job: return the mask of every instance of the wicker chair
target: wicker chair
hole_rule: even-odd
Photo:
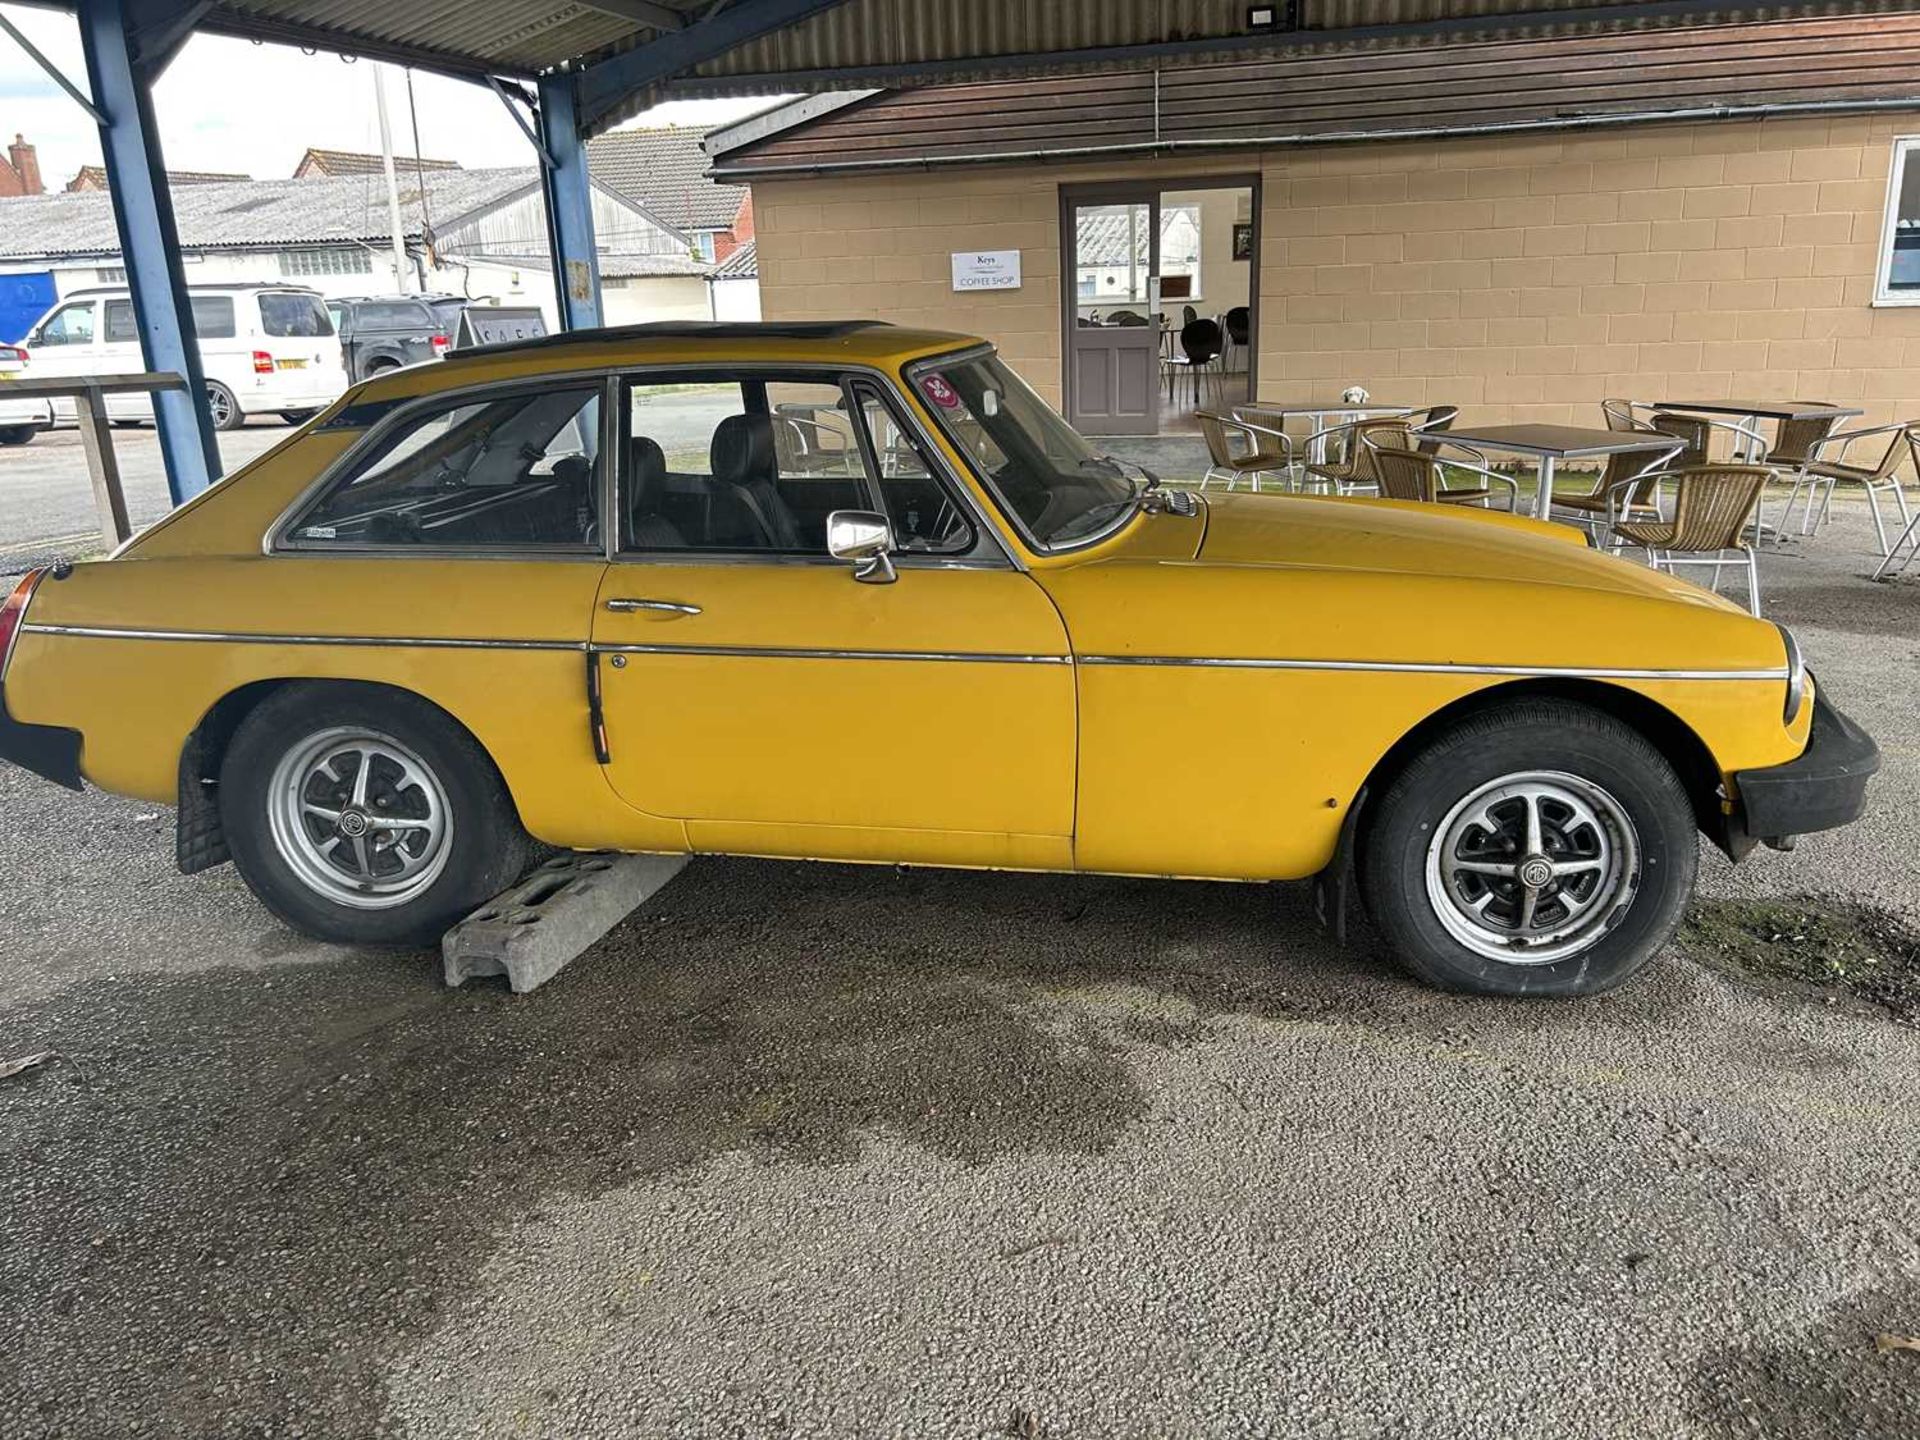
[[[1337,437],[1344,443],[1340,453],[1317,462],[1310,460],[1304,466],[1306,486],[1332,490],[1336,494],[1378,493],[1379,485],[1372,467],[1372,452],[1364,441],[1372,435],[1391,445],[1411,445],[1413,436],[1408,421],[1402,417],[1374,417],[1341,423],[1309,436],[1298,446],[1302,454],[1328,454],[1321,446]]]
[[[1905,421],[1866,429],[1830,433],[1811,443],[1775,532],[1786,532],[1797,497],[1805,496],[1800,535],[1804,537],[1816,533],[1829,517],[1834,488],[1840,483],[1859,484],[1867,494],[1882,558],[1892,553],[1880,505],[1880,493],[1890,490],[1896,503],[1902,528],[1910,528],[1914,515],[1898,476],[1899,467],[1910,458],[1920,459],[1920,421]],[[1840,459],[1857,440],[1887,435],[1887,446],[1877,463],[1871,466],[1849,465]]]
[[[1262,489],[1262,476],[1277,475],[1291,489],[1292,472],[1291,441],[1284,433],[1211,411],[1195,411],[1211,461],[1198,487],[1204,490],[1211,481],[1224,478],[1229,492],[1244,478],[1257,493]],[[1251,448],[1237,453],[1236,439]]]
[[[1518,509],[1518,484],[1512,479],[1478,465],[1441,459],[1438,455],[1403,444],[1389,443],[1389,436],[1376,431],[1362,437],[1361,445],[1370,453],[1372,472],[1384,498],[1433,504],[1480,505],[1491,509],[1494,483],[1506,486],[1509,512]],[[1482,476],[1488,483],[1474,487],[1447,487],[1443,476],[1447,468],[1468,469]]]
[[[1655,482],[1671,478],[1676,484],[1673,518],[1669,520],[1625,520],[1613,527],[1613,551],[1632,545],[1645,551],[1650,565],[1674,573],[1679,565],[1713,566],[1712,586],[1716,588],[1723,567],[1744,562],[1748,578],[1748,607],[1757,617],[1761,612],[1761,592],[1755,547],[1746,533],[1773,472],[1767,465],[1719,463],[1659,471],[1641,478]]]
[[[1576,523],[1592,531],[1603,545],[1621,520],[1657,521],[1661,518],[1659,506],[1659,477],[1682,448],[1678,442],[1667,453],[1621,453],[1610,456],[1591,491],[1583,494],[1563,494],[1557,490],[1552,498],[1551,509],[1569,512]]]
[[[1602,400],[1601,404],[1608,429],[1618,431],[1633,431],[1647,428],[1638,421],[1633,414],[1636,403],[1626,399],[1611,398]]]

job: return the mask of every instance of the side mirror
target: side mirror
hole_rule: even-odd
[[[835,558],[853,562],[855,580],[867,583],[891,583],[898,577],[889,554],[894,547],[894,537],[889,519],[876,511],[840,510],[829,514],[826,528],[828,552]]]

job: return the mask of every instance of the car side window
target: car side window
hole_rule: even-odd
[[[876,384],[861,380],[852,387],[879,471],[878,482],[884,508],[893,528],[898,552],[952,555],[967,552],[974,543],[973,525],[937,475],[922,444],[900,420],[900,415]]]
[[[626,387],[626,452],[622,499],[622,548],[644,551],[705,551],[824,556],[827,517],[835,510],[873,508],[872,481],[840,383],[831,378],[752,376],[722,380],[690,375],[676,380],[633,382]]]
[[[54,312],[40,328],[36,345],[40,347],[91,343],[94,337],[94,307],[91,301],[66,306]]]
[[[108,343],[130,342],[137,339],[137,330],[131,300],[108,300],[105,305],[105,338]]]
[[[286,544],[300,549],[419,547],[462,550],[598,549],[601,479],[599,387],[516,391],[453,401],[415,413],[358,456],[286,532]]]

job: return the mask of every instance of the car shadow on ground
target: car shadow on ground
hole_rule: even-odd
[[[472,1286],[502,1226],[538,1215],[542,1204],[665,1174],[726,1150],[821,1161],[852,1156],[866,1136],[883,1131],[964,1162],[1022,1153],[1101,1153],[1146,1109],[1126,1050],[1198,1040],[1216,1017],[1376,1028],[1456,1044],[1485,1029],[1677,1019],[1671,983],[1582,1002],[1503,1004],[1438,995],[1398,978],[1365,937],[1343,951],[1314,927],[1306,887],[1229,886],[703,860],[544,990],[516,998],[494,981],[447,993],[432,955],[357,953],[315,964],[311,947],[275,927],[257,936],[248,968],[82,983],[10,1014],[12,1034],[77,1062],[9,1083],[0,1123],[11,1244],[0,1248],[0,1351],[12,1354],[33,1421],[49,1429],[110,1433],[136,1413],[163,1430],[212,1430],[211,1415],[243,1416],[259,1429],[372,1434],[380,1419],[380,1364],[433,1328],[445,1307]],[[90,1374],[85,1394],[53,1377]]]

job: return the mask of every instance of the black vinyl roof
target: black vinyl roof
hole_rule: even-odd
[[[882,320],[852,320],[785,322],[660,321],[624,326],[581,329],[469,348],[460,351],[461,356],[512,353],[560,346],[629,340],[675,338],[824,340],[838,338],[888,324]]]

